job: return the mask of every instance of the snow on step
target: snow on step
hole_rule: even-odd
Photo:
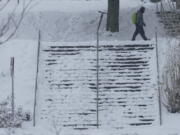
[[[99,123],[102,128],[122,128],[130,126],[155,125],[159,124],[158,107],[156,77],[156,71],[155,45],[150,42],[142,42],[144,43],[133,42],[111,43],[103,42],[99,49],[100,56],[99,89]],[[45,120],[52,121],[53,117],[60,119],[63,126],[66,127],[70,127],[76,129],[82,129],[95,128],[97,123],[96,94],[96,48],[95,43],[62,43],[58,44],[43,44],[41,55],[41,62],[40,66],[41,70],[40,75],[40,83],[38,95],[38,116],[40,121]]]
[[[156,82],[156,76],[155,49],[153,44],[125,45],[106,45],[101,53],[101,58],[104,59],[100,61],[100,95],[100,118],[101,122],[100,122],[102,126],[108,128],[108,127],[121,128],[129,126],[152,125],[158,123],[158,112],[157,93],[155,88],[153,87]]]

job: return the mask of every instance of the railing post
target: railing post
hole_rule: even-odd
[[[159,73],[160,75],[159,61],[159,55],[158,51],[159,53],[158,48],[158,38],[157,27],[155,27],[155,32],[156,46],[156,57],[157,61],[156,59],[157,65],[157,72],[158,86],[158,94],[159,108],[159,113],[160,121],[160,125],[162,125],[162,112],[161,99],[161,95],[160,82],[160,78]]]
[[[161,0],[160,5],[160,11],[162,15],[164,10],[163,5],[162,0]]]
[[[160,12],[159,11],[159,7],[157,2],[156,4],[156,13]]]
[[[37,98],[38,83],[38,79],[39,67],[39,61],[40,53],[41,39],[41,32],[39,29],[38,36],[38,45],[37,56],[37,60],[36,75],[35,90],[34,100],[34,104],[33,119],[33,125],[35,128],[36,124],[36,112]]]
[[[11,72],[12,86],[12,90],[11,99],[11,103],[12,109],[11,107],[12,111],[12,118],[14,122],[14,116],[15,118],[14,114],[15,116],[15,110],[14,112],[15,108],[14,97],[14,60],[15,62],[14,57],[11,58],[10,66],[11,70],[10,68]]]

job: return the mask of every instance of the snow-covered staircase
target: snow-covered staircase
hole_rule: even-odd
[[[165,11],[163,12],[158,12],[157,14],[159,18],[160,16],[160,22],[163,23],[164,27],[165,28],[168,35],[173,36],[179,36],[180,34],[180,13],[175,11]]]
[[[155,45],[151,42],[121,42],[111,43],[103,42],[99,49],[100,56],[99,85],[99,102],[98,106],[99,114],[99,125],[103,128],[122,128],[130,126],[134,126],[159,125],[159,119],[157,87],[157,78]],[[55,44],[51,43],[47,44],[43,43],[41,48],[40,63],[40,82],[38,92],[38,105],[37,107],[38,121],[48,121],[50,122],[54,119],[59,119],[63,127],[70,127],[76,129],[81,129],[96,128],[97,124],[97,103],[96,76],[97,65],[96,67],[96,48],[95,43],[63,43]]]

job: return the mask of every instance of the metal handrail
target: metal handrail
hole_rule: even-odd
[[[96,103],[97,101],[96,105],[97,117],[96,115],[97,119],[97,123],[95,124],[97,124],[97,128],[99,128],[99,31],[102,21],[104,14],[108,14],[107,13],[102,11],[99,11],[97,12],[101,14],[99,22],[97,29],[97,34],[96,32],[97,36],[97,45],[96,50],[97,54],[96,52],[97,61],[96,66],[97,67],[96,80],[97,81],[96,84],[97,91],[96,96]]]
[[[157,71],[157,75],[158,83],[157,81],[158,85],[157,83],[158,87],[158,97],[159,107],[159,111],[160,125],[162,125],[162,111],[161,100],[161,96],[160,81],[160,74],[159,76],[160,72],[159,59],[159,55],[158,51],[159,53],[158,48],[158,39],[157,26],[155,29],[155,33],[156,47],[156,59]]]
[[[41,39],[41,31],[39,31],[38,36],[38,45],[37,56],[37,60],[36,75],[35,90],[35,91],[34,95],[35,93],[34,98],[34,104],[33,119],[33,125],[35,128],[36,124],[36,113],[37,99],[37,95],[38,85],[38,81],[39,67],[39,61],[40,53]]]

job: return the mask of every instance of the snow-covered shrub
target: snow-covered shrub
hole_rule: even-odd
[[[162,88],[163,92],[163,97],[165,105],[169,112],[173,113],[180,112],[180,46],[179,42],[172,42],[171,40],[170,44],[170,48],[168,49],[167,58],[167,62],[166,64],[164,73],[162,78],[163,80]]]
[[[15,110],[14,114],[14,118],[12,114],[11,103],[9,99],[8,97],[8,99],[0,103],[0,128],[5,128],[14,127],[18,128],[21,127],[22,123],[22,111],[19,111],[23,109],[19,108],[17,109],[19,110]]]

